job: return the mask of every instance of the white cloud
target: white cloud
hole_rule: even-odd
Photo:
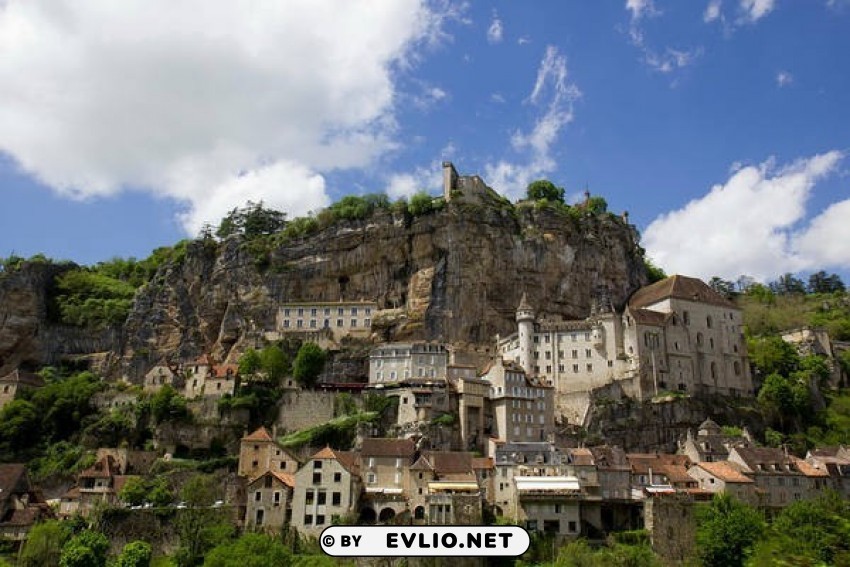
[[[526,36],[522,36],[517,39],[517,44],[521,46],[524,45],[531,43],[531,39]]]
[[[119,5],[85,0],[62,5],[42,0],[8,0],[0,5],[0,146],[26,172],[67,197],[86,198],[117,194],[130,187],[177,199],[188,206],[182,219],[187,231],[193,232],[205,221],[216,221],[229,209],[251,199],[285,207],[292,215],[328,202],[321,172],[336,168],[364,167],[395,145],[393,70],[416,59],[418,46],[444,39],[443,22],[458,17],[454,4],[426,5],[424,0],[355,1],[297,0],[292,2],[192,0],[178,3],[146,0],[126,0]],[[437,101],[446,94],[433,88],[427,96]]]
[[[721,10],[722,0],[710,0],[703,14],[703,20],[707,23],[715,21],[721,17]]]
[[[487,32],[487,39],[489,43],[496,44],[501,42],[503,38],[503,25],[496,12],[494,11],[492,20]]]
[[[784,71],[779,71],[776,76],[776,84],[780,87],[784,87],[792,84],[794,80],[793,76],[790,72]]]
[[[627,0],[625,8],[631,12],[631,17],[628,29],[629,40],[641,53],[641,61],[653,70],[664,74],[668,74],[674,71],[691,65],[702,52],[702,48],[697,48],[684,50],[667,47],[660,51],[650,46],[646,39],[641,23],[643,18],[659,16],[661,12],[656,8],[652,0]]]
[[[704,197],[692,201],[682,208],[660,216],[647,227],[643,238],[649,255],[669,273],[680,273],[706,278],[717,275],[731,279],[745,273],[763,280],[782,273],[833,266],[850,266],[850,249],[843,245],[850,236],[845,217],[842,225],[841,215],[848,212],[850,200],[835,204],[806,225],[806,203],[815,184],[836,169],[843,156],[840,151],[831,151],[778,168],[772,159],[758,166],[747,166],[733,172],[725,184],[714,186]]]
[[[657,15],[659,12],[655,7],[653,0],[626,0],[626,9],[630,11],[633,20],[638,20],[644,17]]]
[[[390,198],[398,198],[403,197],[408,198],[420,191],[432,193],[442,185],[442,169],[439,163],[435,163],[428,167],[418,167],[411,173],[400,173],[391,175],[388,179],[385,191]],[[448,149],[453,152],[453,148],[447,147],[444,152]]]
[[[549,46],[540,64],[534,86],[528,100],[530,104],[540,107],[542,111],[531,130],[527,132],[519,130],[514,133],[511,139],[512,148],[524,156],[520,161],[501,160],[485,165],[485,177],[493,188],[515,199],[521,197],[530,181],[541,177],[555,169],[556,164],[551,155],[552,147],[560,135],[562,129],[573,120],[573,112],[574,102],[582,95],[576,85],[568,82],[568,74],[565,56],[561,55],[555,46]]]
[[[490,100],[495,103],[504,104],[506,101],[505,97],[500,93],[496,92],[497,93],[492,93],[490,96]]]
[[[741,12],[741,21],[745,22],[754,23],[768,14],[775,8],[775,0],[740,0],[739,8]]]

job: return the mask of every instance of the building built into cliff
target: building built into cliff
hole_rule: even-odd
[[[537,315],[524,295],[516,312],[517,332],[498,341],[497,349],[503,356],[516,362],[530,375],[542,377],[552,383],[556,390],[556,412],[569,423],[583,423],[590,405],[589,391],[616,383],[625,394],[640,400],[647,399],[666,391],[695,394],[716,393],[731,395],[753,395],[753,387],[742,330],[742,312],[736,305],[716,292],[699,279],[676,275],[640,289],[632,295],[624,309],[619,312],[603,297],[598,300],[594,313],[584,320],[556,320]]]
[[[372,319],[377,309],[377,304],[372,301],[338,301],[336,302],[293,302],[280,305],[277,312],[275,335],[288,334],[314,335],[320,345],[327,340],[337,344],[345,337],[367,338],[371,335]]]

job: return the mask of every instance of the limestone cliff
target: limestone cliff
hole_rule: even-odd
[[[379,303],[373,328],[382,339],[429,339],[490,345],[494,335],[514,332],[514,312],[523,291],[537,311],[570,317],[586,317],[599,287],[606,287],[614,304],[622,305],[631,292],[647,282],[636,230],[614,215],[573,215],[546,206],[514,206],[493,195],[488,198],[454,199],[441,210],[417,217],[381,209],[365,220],[339,221],[305,237],[288,240],[262,250],[236,236],[219,243],[212,240],[191,242],[182,257],[164,264],[149,283],[140,289],[124,327],[96,333],[49,324],[46,318],[48,291],[61,266],[29,267],[0,277],[0,372],[22,364],[39,365],[65,356],[110,352],[121,362],[109,366],[111,374],[137,380],[159,359],[185,360],[206,352],[220,359],[232,358],[274,327],[277,307],[281,302],[368,299]]]
[[[124,353],[127,374],[134,378],[161,357],[186,358],[206,351],[221,359],[255,341],[262,331],[274,329],[276,308],[281,302],[367,299],[377,301],[380,310],[374,328],[386,339],[427,339],[488,344],[496,334],[514,332],[514,312],[523,290],[537,310],[572,317],[587,316],[599,286],[607,287],[614,304],[623,304],[630,293],[647,281],[635,230],[617,217],[607,214],[578,218],[547,208],[515,207],[496,199],[481,202],[453,201],[440,211],[415,218],[381,210],[366,220],[338,222],[314,234],[274,247],[259,270],[256,254],[236,236],[218,245],[196,242],[189,246],[184,262],[166,267],[139,293],[125,328],[126,343]]]

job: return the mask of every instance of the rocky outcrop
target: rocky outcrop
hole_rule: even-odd
[[[256,242],[245,242],[237,236],[218,243],[212,240],[190,242],[180,258],[166,263],[138,293],[123,329],[98,332],[62,329],[47,322],[48,291],[54,277],[66,267],[47,264],[0,275],[0,365],[4,369],[56,360],[56,352],[79,355],[112,351],[121,363],[109,365],[113,375],[139,380],[152,365],[163,359],[186,360],[207,352],[220,360],[232,359],[246,347],[259,345],[264,332],[274,328],[277,307],[281,302],[367,299],[377,301],[376,330],[384,340],[428,339],[488,345],[495,335],[514,332],[514,312],[523,291],[537,311],[568,317],[587,317],[597,289],[605,287],[615,304],[623,305],[630,293],[647,282],[636,230],[611,214],[576,216],[548,207],[512,205],[494,195],[488,198],[454,199],[442,210],[418,217],[381,210],[364,220],[340,221],[306,237],[293,239],[258,251]]]
[[[126,374],[133,379],[162,357],[188,358],[206,351],[221,359],[255,341],[262,331],[274,328],[277,304],[296,301],[373,300],[391,316],[381,319],[382,338],[440,340],[480,344],[489,343],[496,334],[514,332],[514,311],[523,291],[538,311],[569,317],[587,317],[597,289],[603,285],[615,303],[622,305],[631,292],[647,282],[635,229],[611,214],[578,218],[547,208],[515,207],[498,200],[472,203],[457,199],[441,211],[416,218],[381,211],[362,221],[342,221],[307,237],[292,240],[274,248],[263,262],[237,236],[220,244],[197,242],[189,244],[184,262],[167,266],[139,293],[124,330],[127,340],[123,354]]]

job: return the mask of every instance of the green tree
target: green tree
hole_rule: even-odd
[[[166,384],[160,390],[153,394],[149,400],[151,415],[156,424],[168,421],[181,421],[186,420],[189,416],[185,398],[178,393],[172,386]]]
[[[181,545],[181,549],[177,556],[179,565],[197,565],[208,550],[226,540],[232,533],[232,528],[223,516],[220,509],[213,507],[216,497],[216,485],[213,477],[201,474],[196,474],[188,479],[184,484],[181,490],[181,498],[186,503],[187,508],[179,510],[175,522]]]
[[[797,278],[790,273],[785,273],[776,280],[768,284],[768,286],[772,291],[778,295],[788,295],[797,294],[801,295],[805,293],[806,287],[804,283],[801,279]]]
[[[283,543],[279,540],[263,534],[249,533],[234,541],[217,546],[208,553],[204,561],[204,567],[228,567],[234,565],[245,567],[285,566],[290,564],[291,558],[289,551]]]
[[[319,375],[324,368],[327,356],[326,352],[314,343],[309,342],[303,344],[296,355],[293,365],[293,375],[303,386],[310,387],[314,384]]]
[[[783,510],[774,520],[765,538],[756,547],[749,565],[757,567],[777,564],[781,561],[791,565],[850,565],[850,505],[838,494],[829,490],[814,500],[805,500],[794,502]]]
[[[251,376],[258,372],[261,366],[261,359],[259,354],[254,348],[248,348],[238,360],[239,374],[243,376]]]
[[[166,479],[162,477],[158,477],[147,483],[148,492],[147,501],[156,506],[163,507],[169,505],[173,500],[173,494]]]
[[[42,417],[34,404],[28,401],[20,399],[16,399],[7,403],[0,411],[0,454],[16,460],[15,456],[25,453],[37,446],[41,438]]]
[[[30,531],[21,551],[19,563],[22,567],[41,567],[49,565],[58,565],[62,554],[63,546],[68,536],[59,521],[49,520],[42,523],[36,524]]]
[[[226,238],[234,234],[241,234],[250,240],[260,236],[269,235],[282,230],[285,224],[285,213],[265,207],[262,201],[255,203],[249,200],[244,207],[232,209],[222,220],[215,234],[220,238]]]
[[[152,549],[151,545],[143,541],[134,541],[125,545],[121,553],[117,558],[113,565],[115,567],[149,567],[151,563],[152,553]]]
[[[133,476],[128,478],[118,495],[121,501],[132,506],[137,506],[141,505],[145,502],[148,490],[148,483],[141,477]]]
[[[836,274],[827,275],[825,271],[819,271],[809,276],[807,289],[809,293],[832,293],[845,291],[845,286],[840,277]]]
[[[69,539],[63,547],[59,563],[59,567],[102,567],[106,565],[106,558],[109,547],[109,542],[105,535],[94,531],[86,530]]]
[[[797,369],[799,362],[799,356],[793,346],[783,340],[778,336],[769,336],[749,339],[746,343],[750,360],[754,365],[760,375],[765,376],[775,373],[788,376]]]
[[[731,281],[723,279],[717,276],[713,276],[708,283],[708,284],[713,290],[727,298],[731,298],[735,292],[735,283]]]
[[[427,214],[435,210],[435,199],[425,191],[419,191],[411,197],[407,207],[408,212],[413,216],[419,216]]]
[[[607,212],[608,208],[607,201],[603,197],[599,196],[593,196],[588,199],[587,204],[587,211],[593,214],[601,214]]]
[[[759,406],[763,413],[774,423],[778,422],[783,430],[786,417],[795,413],[795,406],[794,393],[789,380],[777,373],[773,373],[768,375],[759,391],[757,398]]]
[[[527,187],[527,195],[529,199],[537,201],[544,200],[551,202],[564,202],[564,189],[555,185],[551,181],[544,179],[531,181]]]
[[[654,283],[662,280],[667,278],[667,274],[665,273],[663,269],[655,265],[652,260],[648,258],[644,258],[644,265],[647,276],[650,283]]]
[[[747,554],[764,532],[765,524],[761,515],[755,510],[726,493],[719,493],[714,496],[711,503],[699,511],[696,537],[698,553],[705,567],[734,567],[743,565]]]
[[[276,383],[289,372],[291,364],[288,357],[281,348],[275,345],[270,345],[259,351],[260,366],[267,378],[271,382]]]

